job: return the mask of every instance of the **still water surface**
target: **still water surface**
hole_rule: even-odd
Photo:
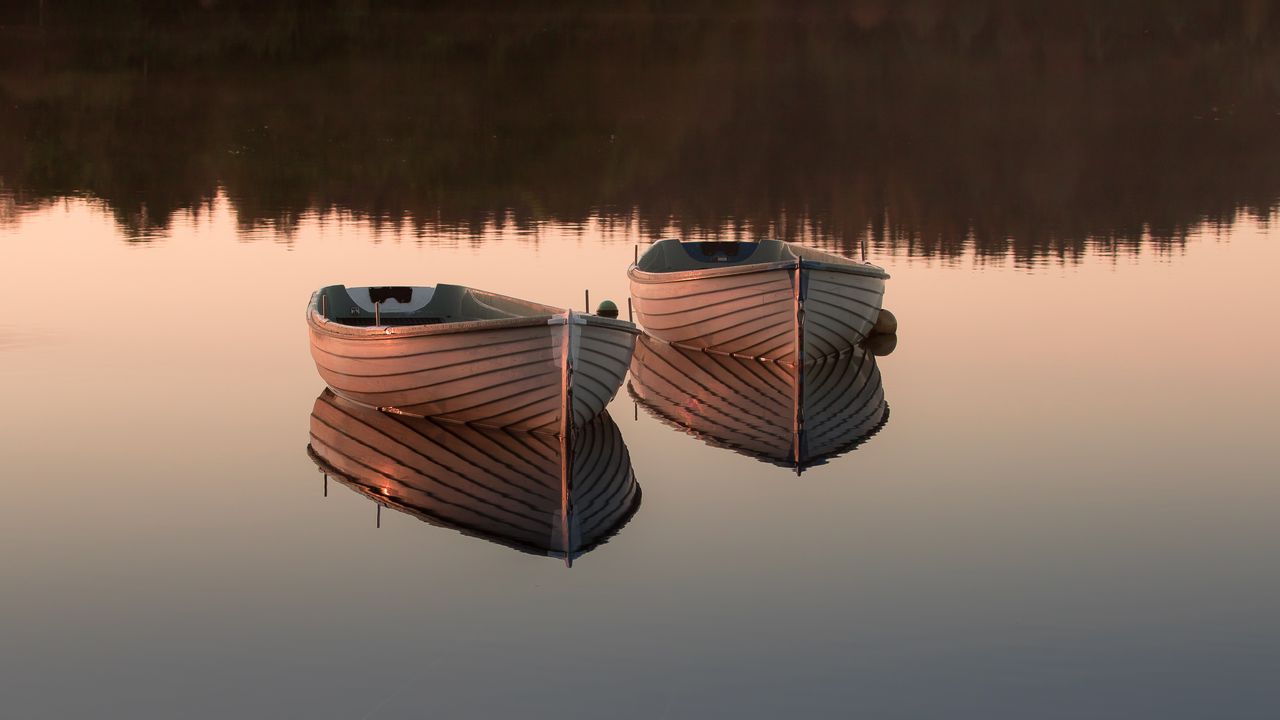
[[[1273,718],[1280,707],[1280,550],[1276,297],[1280,54],[1265,3],[1139,4],[1151,17],[1050,2],[1047,16],[983,4],[913,3],[910,14],[858,1],[834,20],[765,3],[732,18],[704,8],[680,14],[356,14],[306,16],[285,2],[269,24],[237,12],[141,21],[134,10],[77,24],[58,2],[0,17],[0,143],[0,395],[0,716],[25,718],[468,717]],[[303,308],[320,285],[459,283],[560,306],[627,298],[626,265],[653,238],[768,234],[871,259],[890,272],[885,303],[902,322],[896,351],[876,360],[888,418],[861,446],[801,474],[680,432],[621,392],[608,409],[643,492],[634,516],[571,566],[385,510],[319,473],[307,452],[312,410],[324,387],[309,358]]]
[[[479,245],[443,236],[421,241],[337,217],[305,218],[288,242],[238,231],[231,205],[220,197],[209,214],[177,217],[167,239],[144,247],[128,243],[99,207],[75,199],[23,215],[0,230],[7,253],[23,260],[4,287],[5,501],[2,506],[4,701],[22,717],[143,716],[483,717],[504,714],[625,717],[866,713],[874,716],[943,717],[958,711],[1011,716],[1030,706],[1060,717],[1139,715],[1261,717],[1278,701],[1273,680],[1280,654],[1276,457],[1273,451],[1277,340],[1268,285],[1280,248],[1260,224],[1242,221],[1227,236],[1199,233],[1177,256],[1089,257],[1076,264],[1027,270],[1015,264],[880,257],[892,275],[886,300],[904,326],[896,352],[878,360],[891,418],[864,446],[800,475],[682,434],[634,407],[624,391],[610,408],[628,448],[644,501],[626,527],[570,567],[386,511],[376,529],[374,504],[336,483],[327,492],[306,451],[311,408],[322,387],[307,353],[302,311],[310,290],[329,282],[414,282],[445,278],[557,304],[578,305],[585,286],[597,297],[625,298],[625,268],[638,238],[624,231],[546,226],[530,237],[490,231]]]

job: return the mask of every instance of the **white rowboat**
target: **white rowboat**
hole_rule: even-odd
[[[654,243],[628,270],[636,318],[648,334],[671,343],[716,353],[788,363],[850,351],[870,334],[881,308],[887,273],[880,267],[774,239],[755,242],[682,242],[671,238]]]
[[[490,427],[560,434],[597,416],[618,391],[629,365],[638,329],[631,323],[544,305],[459,286],[442,284],[434,287],[325,287],[313,294],[306,313],[312,354],[319,374],[334,392],[355,402],[385,411]]]

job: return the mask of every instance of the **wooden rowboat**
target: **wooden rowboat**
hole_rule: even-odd
[[[390,412],[527,431],[561,433],[598,415],[619,390],[631,358],[638,329],[631,323],[544,305],[459,286],[442,284],[434,287],[325,287],[313,294],[306,313],[313,359],[321,376],[334,392],[355,402]]]
[[[654,416],[715,446],[728,448],[768,462],[801,470],[854,449],[878,432],[887,421],[889,411],[884,395],[882,379],[873,354],[860,347],[844,355],[828,356],[797,366],[696,351],[644,336],[639,340],[632,364],[629,393]]]
[[[507,431],[384,413],[350,402],[326,390],[316,399],[311,416],[308,454],[324,473],[381,505],[402,511],[423,521],[530,553],[572,560],[607,541],[635,515],[641,500],[641,490],[635,479],[629,455],[618,428],[606,411],[581,426],[565,441],[554,435]]]
[[[648,334],[671,343],[718,353],[790,363],[806,359],[849,351],[869,335],[881,309],[887,274],[882,268],[774,239],[755,242],[682,242],[671,238],[654,243],[628,270],[637,319]]]

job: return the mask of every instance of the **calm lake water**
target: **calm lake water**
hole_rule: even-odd
[[[765,4],[743,14],[559,13],[428,13],[211,7],[170,16],[75,17],[33,7],[0,18],[0,243],[6,271],[0,287],[0,492],[0,716],[17,718],[468,717],[1274,718],[1280,710],[1280,461],[1275,454],[1280,246],[1280,10],[1265,3],[1142,5],[1130,15],[1049,3],[1042,14],[923,1],[910,11],[869,3],[799,13]],[[877,361],[890,417],[862,446],[798,474],[681,432],[634,404],[625,387],[610,406],[643,494],[633,518],[570,566],[386,510],[322,475],[307,454],[311,409],[324,387],[308,354],[303,306],[320,285],[460,283],[564,307],[627,298],[626,265],[653,238],[780,237],[870,259],[890,272],[885,302],[902,323],[896,350]]]

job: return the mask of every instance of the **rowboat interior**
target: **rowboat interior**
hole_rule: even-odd
[[[327,286],[320,291],[319,312],[325,319],[339,324],[359,327],[376,325],[395,326],[429,325],[462,322],[544,316],[564,312],[558,308],[478,291],[459,285],[441,284],[434,286],[405,286],[349,287],[341,285]]]
[[[777,263],[794,263],[797,259],[823,263],[823,265],[870,271],[882,276],[881,269],[863,262],[813,250],[796,244],[775,240],[743,241],[681,241],[677,239],[668,239],[656,243],[639,258],[635,266],[638,271],[650,273],[673,273],[703,270],[715,267],[750,266]]]
[[[743,242],[729,241],[683,242],[666,242],[658,243],[637,262],[637,269],[647,272],[675,272],[701,269],[711,265],[743,265],[792,260],[784,243],[777,241]]]

